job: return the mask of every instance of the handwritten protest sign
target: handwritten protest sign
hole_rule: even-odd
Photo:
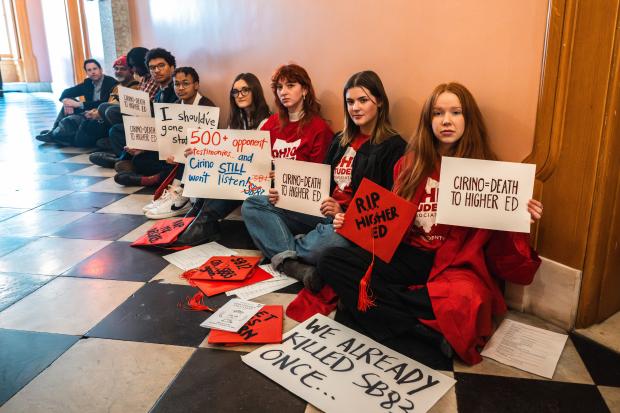
[[[166,245],[175,241],[181,232],[185,230],[189,224],[194,220],[193,216],[188,218],[177,218],[160,220],[147,230],[146,234],[141,237],[131,244],[131,246],[147,246]]]
[[[134,116],[143,117],[151,117],[150,102],[149,94],[147,92],[119,86],[118,90],[119,92],[119,101],[121,113]]]
[[[530,215],[527,211],[527,202],[532,197],[535,174],[535,165],[518,163],[444,157],[442,159],[436,222],[444,224],[490,229],[530,233]]]
[[[270,136],[268,131],[242,130],[201,130],[191,129],[189,133],[192,138],[193,155],[188,156],[183,179],[184,187],[183,195],[189,197],[242,200],[251,195],[266,195],[270,184],[269,174],[271,169]]]
[[[123,118],[123,123],[126,139],[126,143],[129,148],[153,151],[158,151],[157,136],[155,130],[155,119],[148,117],[127,116]]]
[[[282,344],[266,345],[242,357],[244,362],[300,397],[326,412],[426,412],[454,385],[455,380],[386,347],[318,313],[285,335]]]
[[[279,192],[279,199],[277,205],[280,208],[316,216],[323,216],[320,211],[320,206],[322,201],[329,196],[331,167],[327,165],[281,158],[277,158],[273,160],[275,168],[275,187]]]
[[[190,129],[201,129],[205,130],[216,129],[218,125],[219,115],[219,108],[215,107],[192,105],[177,104],[155,103],[154,108],[156,123],[156,128],[158,137],[159,159],[164,160],[170,156],[174,156],[175,161],[181,163],[185,163],[184,151],[190,144]]]
[[[283,306],[279,305],[265,305],[246,323],[236,332],[230,332],[212,329],[208,337],[208,343],[213,344],[217,344],[278,343],[282,342],[283,320]]]
[[[354,196],[346,213],[344,225],[336,231],[344,237],[377,256],[386,262],[390,261],[415,215],[415,210],[411,204],[393,193],[369,180],[364,178]]]
[[[183,276],[185,278],[219,281],[238,281],[245,280],[253,272],[261,258],[254,256],[245,257],[232,255],[234,256],[216,256],[212,257],[206,262],[198,268],[186,272]]]

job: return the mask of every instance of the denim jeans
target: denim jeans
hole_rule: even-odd
[[[246,199],[242,206],[242,214],[249,233],[266,258],[270,259],[276,268],[285,258],[295,258],[312,265],[316,265],[318,259],[324,250],[331,247],[345,247],[350,245],[348,241],[333,231],[332,218],[313,216],[279,208],[269,203],[267,196],[254,196]]]

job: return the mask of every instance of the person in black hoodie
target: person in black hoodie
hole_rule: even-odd
[[[355,74],[346,82],[343,92],[345,115],[345,128],[334,139],[324,162],[332,166],[331,196],[322,202],[321,211],[323,218],[277,208],[278,192],[272,188],[268,197],[251,197],[245,200],[242,207],[242,213],[247,228],[254,241],[274,268],[302,281],[313,291],[319,291],[323,282],[317,275],[314,267],[322,251],[329,247],[348,245],[348,241],[333,231],[332,220],[335,215],[346,210],[362,179],[366,178],[390,190],[393,184],[393,167],[404,152],[407,143],[391,126],[389,118],[389,101],[379,76],[374,71],[364,71]]]
[[[104,75],[100,63],[94,59],[86,59],[83,66],[88,77],[81,83],[72,87],[65,89],[62,93],[59,99],[63,104],[63,108],[60,111],[51,130],[43,130],[36,138],[37,140],[48,143],[55,142],[58,135],[62,133],[60,122],[67,116],[82,113],[85,111],[96,108],[101,104],[108,101],[111,92],[118,82],[112,77]],[[85,100],[82,102],[76,99],[81,97]]]

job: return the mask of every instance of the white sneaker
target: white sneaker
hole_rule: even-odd
[[[173,196],[173,192],[168,190],[173,188],[169,185],[162,193],[158,199],[157,200],[153,200],[142,208],[142,211],[146,213],[147,211],[156,207],[162,202],[166,201],[169,197]]]
[[[168,196],[163,200],[157,203],[155,207],[148,209],[145,213],[146,217],[150,219],[160,219],[169,218],[186,214],[192,207],[190,199],[181,195],[183,190],[181,187],[169,187]]]

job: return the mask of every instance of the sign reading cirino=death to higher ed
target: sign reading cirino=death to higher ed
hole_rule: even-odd
[[[266,195],[270,186],[271,154],[270,136],[268,131],[222,129],[218,130],[190,129],[188,132],[189,142],[192,153],[186,160],[183,180],[184,184],[183,196],[217,199],[243,200],[249,196],[258,195]]]

